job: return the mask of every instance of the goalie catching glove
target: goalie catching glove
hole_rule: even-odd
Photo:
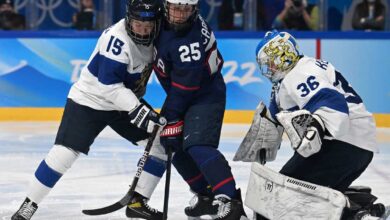
[[[292,148],[297,151],[300,155],[304,157],[308,157],[320,151],[324,135],[325,127],[323,122],[319,116],[315,114],[311,114],[308,110],[298,110],[297,111],[291,112],[283,111],[277,114],[276,115],[277,119],[283,126],[291,142]]]
[[[136,108],[129,112],[130,123],[131,123],[140,128],[148,132],[148,133],[152,133],[154,125],[165,126],[166,124],[166,119],[150,108],[146,105],[142,103],[140,103]]]

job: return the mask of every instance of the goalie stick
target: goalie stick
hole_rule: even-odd
[[[102,215],[110,213],[118,210],[126,206],[131,200],[134,194],[134,191],[138,182],[140,176],[143,170],[145,163],[147,159],[155,138],[159,129],[159,125],[155,125],[152,133],[148,139],[148,141],[143,154],[138,165],[137,171],[135,175],[132,183],[130,188],[124,197],[117,202],[111,205],[102,208],[86,210],[82,210],[83,213],[87,215]]]

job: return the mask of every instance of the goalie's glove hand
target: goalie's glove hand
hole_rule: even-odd
[[[320,151],[324,134],[324,129],[322,120],[317,115],[313,115],[312,121],[310,125],[307,129],[301,142],[296,150],[298,153],[304,157],[308,157]]]
[[[160,134],[160,140],[161,144],[165,149],[167,153],[167,151],[168,147],[169,148],[174,151],[175,151],[181,147],[183,142],[183,137],[182,132],[183,134],[184,121],[182,120],[173,120],[175,121],[168,122],[166,126],[165,126]]]
[[[130,123],[131,123],[140,128],[148,132],[148,133],[152,133],[154,125],[163,126],[167,125],[166,124],[166,119],[150,108],[146,105],[142,103],[140,103],[137,107],[129,112]]]
[[[312,114],[306,110],[299,110],[292,112],[282,112],[277,114],[278,121],[282,124],[291,142],[292,148],[297,151],[300,155],[304,157],[308,157],[320,151],[324,134],[325,129],[324,124],[321,119],[318,115]]]

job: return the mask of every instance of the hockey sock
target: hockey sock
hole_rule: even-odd
[[[164,173],[166,169],[166,161],[154,156],[149,156],[145,163],[143,171],[142,171],[137,184],[135,191],[147,198],[150,198],[157,185]]]
[[[44,160],[42,160],[35,173],[35,175],[30,185],[29,190],[27,197],[36,203],[39,204],[43,199],[50,191],[61,177],[71,166],[78,157],[79,153],[72,150],[66,147],[58,145],[54,145]]]
[[[182,177],[187,183],[192,191],[198,194],[205,195],[207,195],[211,192],[208,188],[208,183],[199,169],[189,154],[181,150],[178,150],[175,154],[173,158],[172,162],[176,169]]]
[[[231,198],[235,198],[236,194],[236,190],[235,181],[231,172],[231,169],[228,163],[222,154],[218,150],[213,147],[209,146],[194,146],[188,149],[189,154],[193,159],[196,163],[208,182],[212,187],[212,191],[216,194],[225,194]]]

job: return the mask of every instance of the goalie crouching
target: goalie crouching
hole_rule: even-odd
[[[262,103],[258,106],[253,123],[248,133],[235,156],[235,160],[264,162],[274,160],[281,141],[283,130],[287,133],[295,153],[282,169],[277,173],[257,163],[253,164],[245,204],[260,214],[257,219],[361,219],[368,216],[377,217],[384,215],[384,206],[380,204],[374,204],[376,197],[370,194],[371,190],[367,187],[356,188],[350,188],[351,183],[363,173],[373,158],[373,153],[378,151],[375,139],[376,127],[372,114],[367,111],[362,100],[348,82],[334,66],[328,62],[305,56],[300,53],[295,39],[287,32],[272,31],[267,33],[256,49],[257,60],[262,74],[269,79],[273,84],[269,109]]]

